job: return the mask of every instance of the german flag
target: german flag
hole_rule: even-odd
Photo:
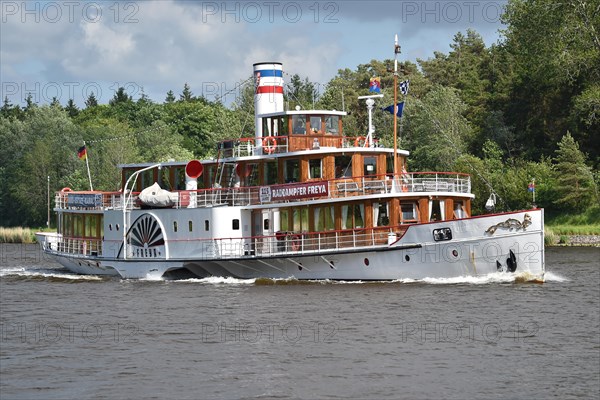
[[[84,160],[87,158],[87,150],[85,144],[84,146],[78,149],[78,157],[79,159]]]

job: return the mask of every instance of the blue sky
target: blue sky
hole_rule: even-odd
[[[37,103],[48,103],[56,96],[63,105],[72,97],[80,107],[92,90],[101,103],[107,103],[120,85],[137,100],[143,92],[155,102],[162,102],[169,88],[178,96],[187,81],[195,95],[202,94],[211,100],[220,96],[227,105],[236,99],[236,83],[251,77],[253,62],[280,61],[288,74],[298,74],[324,86],[342,68],[352,68],[375,59],[393,58],[393,37],[397,32],[402,49],[399,59],[415,61],[432,57],[435,50],[448,53],[454,33],[471,28],[482,34],[487,46],[500,40],[500,14],[507,0],[491,1],[290,1],[203,2],[166,0],[154,1],[4,1],[0,3],[0,67],[1,97],[21,106],[29,91]]]

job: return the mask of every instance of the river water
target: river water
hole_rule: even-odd
[[[138,281],[73,275],[46,259],[34,245],[0,245],[0,399],[238,399],[459,398],[599,398],[600,390],[600,248],[547,248],[547,272],[545,284],[526,283],[518,275],[494,274],[485,277],[384,283],[308,282],[211,278],[181,281]]]

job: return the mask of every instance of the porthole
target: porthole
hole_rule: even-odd
[[[410,261],[410,256],[409,255],[405,255],[405,259],[407,262]]]
[[[365,266],[369,266],[370,262],[368,258],[364,258],[364,262]]]

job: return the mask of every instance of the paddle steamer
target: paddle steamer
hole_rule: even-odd
[[[61,190],[55,197],[58,233],[39,233],[38,238],[45,252],[71,271],[83,274],[114,275],[126,278],[180,278],[217,276],[243,278],[279,278],[353,280],[389,280],[488,274],[499,271],[526,272],[543,280],[544,263],[543,210],[539,209],[480,216],[471,216],[471,181],[468,175],[452,172],[408,172],[408,151],[382,147],[369,134],[365,137],[344,131],[343,118],[346,112],[331,110],[284,110],[282,64],[271,62],[255,64],[255,137],[230,140],[219,143],[217,159],[198,161],[119,165],[122,172],[121,191],[115,192]]]

